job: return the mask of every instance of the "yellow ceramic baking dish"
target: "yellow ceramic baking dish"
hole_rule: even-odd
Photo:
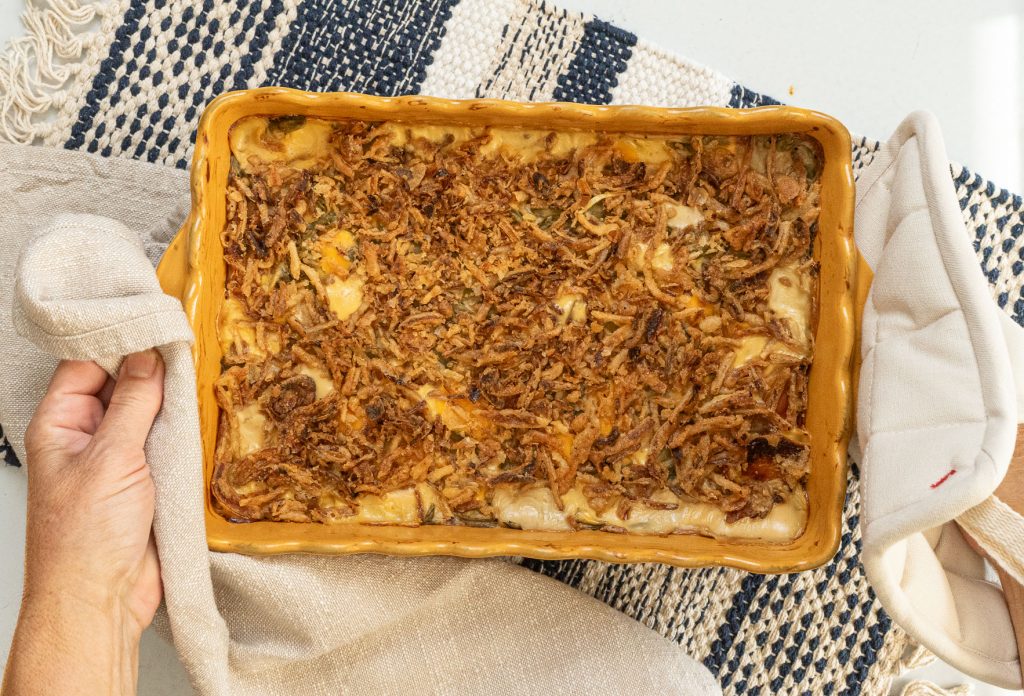
[[[846,448],[852,427],[857,257],[853,241],[853,185],[849,134],[839,122],[821,113],[789,107],[770,107],[748,110],[713,108],[670,109],[636,106],[590,106],[562,103],[532,104],[485,100],[456,101],[416,96],[385,98],[346,93],[309,93],[279,88],[264,88],[226,94],[210,102],[198,126],[191,175],[193,210],[159,267],[159,275],[166,291],[181,298],[195,333],[194,355],[204,456],[204,496],[208,544],[212,550],[256,554],[293,552],[342,553],[374,552],[401,555],[443,554],[470,557],[517,555],[544,559],[589,558],[615,562],[662,562],[682,566],[726,565],[758,572],[790,572],[811,568],[830,560],[839,543],[847,475]],[[213,387],[222,367],[215,322],[224,296],[225,271],[220,236],[225,220],[225,191],[230,163],[228,131],[236,121],[250,115],[301,115],[331,119],[393,120],[414,123],[516,126],[547,129],[576,129],[649,134],[701,134],[750,135],[795,132],[806,133],[821,143],[824,155],[819,225],[813,252],[820,265],[819,315],[806,421],[812,440],[810,474],[807,483],[809,514],[806,530],[793,542],[782,544],[724,540],[689,534],[662,536],[625,535],[594,531],[559,532],[435,525],[412,527],[276,522],[230,523],[215,511],[209,494],[218,419]]]

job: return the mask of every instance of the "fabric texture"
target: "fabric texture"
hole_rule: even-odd
[[[111,368],[124,353],[159,346],[167,367],[164,403],[145,446],[156,488],[155,533],[161,562],[166,611],[160,617],[197,689],[203,694],[368,693],[443,693],[514,694],[528,684],[530,691],[569,694],[613,692],[708,694],[720,692],[707,669],[685,656],[681,649],[632,619],[569,587],[501,560],[469,561],[451,558],[323,557],[307,555],[255,558],[207,551],[203,517],[201,448],[189,325],[178,301],[162,293],[143,241],[162,242],[150,233],[179,215],[182,172],[52,149],[0,146],[0,166],[15,210],[0,221],[1,341],[22,347],[16,357],[6,352],[0,358],[0,381],[6,388],[31,374],[33,382],[22,381],[19,394],[0,393],[0,412],[15,450],[22,456],[24,428],[56,358],[94,359]],[[131,219],[143,201],[154,217],[133,220],[147,235],[144,239],[117,220],[84,214],[59,215],[37,234],[41,211],[52,210],[57,195],[61,206],[80,211],[104,210]],[[109,188],[116,185],[120,202],[108,206]],[[152,187],[153,179],[171,184],[159,192]]]
[[[951,664],[986,681],[1010,688],[1021,688],[1021,671],[1012,626],[1002,592],[985,577],[984,562],[968,545],[953,520],[957,519],[989,544],[1004,544],[1007,558],[1016,535],[1015,556],[1024,551],[1024,519],[1004,505],[988,500],[1006,473],[1015,445],[1023,393],[1016,388],[1024,367],[1024,352],[1017,350],[1024,340],[1024,329],[1008,321],[992,301],[967,239],[957,200],[948,179],[945,151],[938,123],[930,114],[914,113],[904,121],[859,178],[857,195],[856,242],[875,275],[863,315],[857,434],[862,455],[863,559],[869,580],[889,612],[902,627]],[[1008,522],[1002,535],[993,534],[992,518],[1017,516],[1017,528]]]
[[[449,97],[487,97],[685,106],[704,105],[747,107],[778,103],[710,69],[665,51],[611,24],[534,0],[416,0],[392,4],[377,0],[213,0],[199,4],[181,0],[114,0],[110,2],[38,0],[26,38],[1,59],[0,139],[32,142],[185,168],[190,160],[193,132],[204,104],[222,91],[274,84],[313,90],[348,89],[383,95],[414,92]],[[882,693],[901,663],[908,636],[895,625],[868,584],[861,558],[861,501],[856,455],[844,514],[842,543],[834,561],[813,572],[767,577],[724,568],[689,570],[650,564],[621,566],[589,561],[523,562],[530,568],[563,581],[638,619],[678,644],[718,676],[726,694],[791,693],[836,694]],[[988,294],[1007,316],[1024,323],[1024,201],[961,165],[952,165],[950,175],[975,258],[988,282]],[[853,153],[856,174],[871,163],[881,144],[857,137]],[[101,30],[89,35],[90,22]],[[7,447],[8,462],[18,461]]]
[[[971,248],[948,176],[942,134],[934,117],[921,113],[909,115],[861,174],[857,187],[856,242],[874,275],[861,326],[861,369],[857,408],[857,440],[862,453],[860,486],[863,505],[863,563],[874,591],[902,627],[945,660],[984,681],[1013,689],[1021,688],[1021,666],[1007,605],[998,587],[986,578],[984,561],[969,546],[953,519],[959,522],[1019,574],[1024,519],[990,496],[1007,472],[1017,439],[1018,421],[1024,417],[1024,390],[1017,391],[1024,368],[1024,331],[993,304]]]

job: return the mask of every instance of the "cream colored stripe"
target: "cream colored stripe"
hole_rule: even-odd
[[[989,557],[1020,583],[1024,585],[1024,518],[1005,503],[993,495],[978,505],[968,510],[958,517],[957,521],[984,550]]]
[[[422,94],[450,98],[474,98],[478,86],[490,76],[489,69],[497,47],[501,42],[502,31],[520,3],[519,0],[462,0],[453,9],[451,18],[445,24],[445,34],[426,71],[426,77],[420,88]]]
[[[492,60],[486,71],[487,77],[477,91],[478,96],[525,101],[550,101],[553,97],[559,75],[567,71],[583,35],[585,22],[583,15],[553,9],[541,3],[524,0],[517,3],[517,7],[504,32],[500,44],[493,53]]]
[[[682,107],[707,105],[728,106],[733,82],[715,71],[677,56],[672,55],[656,47],[641,41],[636,46],[624,72],[618,76],[618,85],[612,89],[612,101],[616,104],[641,104],[659,106]]]
[[[194,89],[201,89],[197,83],[202,74],[217,75],[225,64],[237,63],[252,43],[264,15],[257,16],[258,21],[247,32],[241,24],[232,27],[229,20],[233,7],[229,5],[218,5],[212,14],[220,19],[225,44],[232,47],[218,56],[211,55],[201,69],[191,65],[177,76],[170,77],[159,88],[162,92],[175,94],[179,87],[187,83],[192,83]],[[173,118],[174,124],[167,134],[168,138],[160,148],[158,157],[160,162],[172,166],[180,159],[191,160],[193,149],[192,133],[199,116],[189,119],[184,117],[194,95],[190,93],[189,99],[179,100],[172,99],[161,115],[162,119]],[[254,75],[245,87],[255,87],[266,80],[267,71],[273,62],[275,52],[280,49],[281,39],[296,17],[298,0],[285,0],[283,10],[276,18],[260,57],[254,68]],[[167,56],[165,65],[169,66],[180,57],[176,54]],[[245,30],[244,38],[239,46],[235,46],[237,33]],[[185,146],[172,149],[169,145],[177,140]],[[208,22],[200,31],[209,32]],[[207,101],[216,94],[203,95]],[[158,45],[158,57],[163,56]],[[173,74],[168,69],[164,74]]]
[[[274,26],[268,34],[267,41],[259,60],[255,63],[253,76],[246,86],[250,88],[258,87],[265,84],[269,68],[273,66],[276,53],[280,50],[283,38],[296,18],[299,0],[283,0],[284,10],[277,16]]]

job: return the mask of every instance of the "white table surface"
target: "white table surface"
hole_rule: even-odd
[[[598,15],[672,51],[711,66],[751,88],[795,105],[820,109],[841,119],[855,133],[885,139],[908,112],[922,108],[934,111],[942,122],[949,156],[1015,192],[1021,192],[1024,173],[1024,3],[1014,0],[990,0],[984,3],[967,3],[960,0],[863,0],[859,3],[813,0],[782,0],[766,4],[729,0],[557,0],[562,6]],[[25,472],[0,466],[0,633],[0,654],[5,658],[16,617],[21,590],[25,501]],[[147,631],[140,656],[140,695],[167,696],[190,693],[186,678],[170,647]],[[975,682],[945,664],[935,663],[898,681],[924,677],[946,687],[964,683],[974,683],[977,696],[996,696],[1013,693]],[[22,33],[17,17],[25,0],[0,0],[0,42]]]

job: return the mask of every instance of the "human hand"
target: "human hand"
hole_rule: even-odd
[[[75,658],[66,651],[78,639],[87,650],[83,659],[109,676],[111,691],[123,692],[134,687],[137,645],[142,631],[151,622],[162,595],[157,555],[151,531],[154,512],[154,488],[143,447],[162,400],[164,367],[157,351],[147,351],[126,357],[116,384],[95,362],[65,361],[59,365],[25,435],[29,484],[25,568],[25,595],[4,687],[23,694],[12,674],[24,651],[31,656],[45,636],[70,645],[50,643],[44,647],[52,662],[37,675],[53,673],[55,657],[63,663]],[[111,663],[100,668],[95,658],[106,637],[111,638]],[[72,688],[93,693],[109,690],[80,677]],[[62,692],[51,683],[40,686],[50,693]]]

